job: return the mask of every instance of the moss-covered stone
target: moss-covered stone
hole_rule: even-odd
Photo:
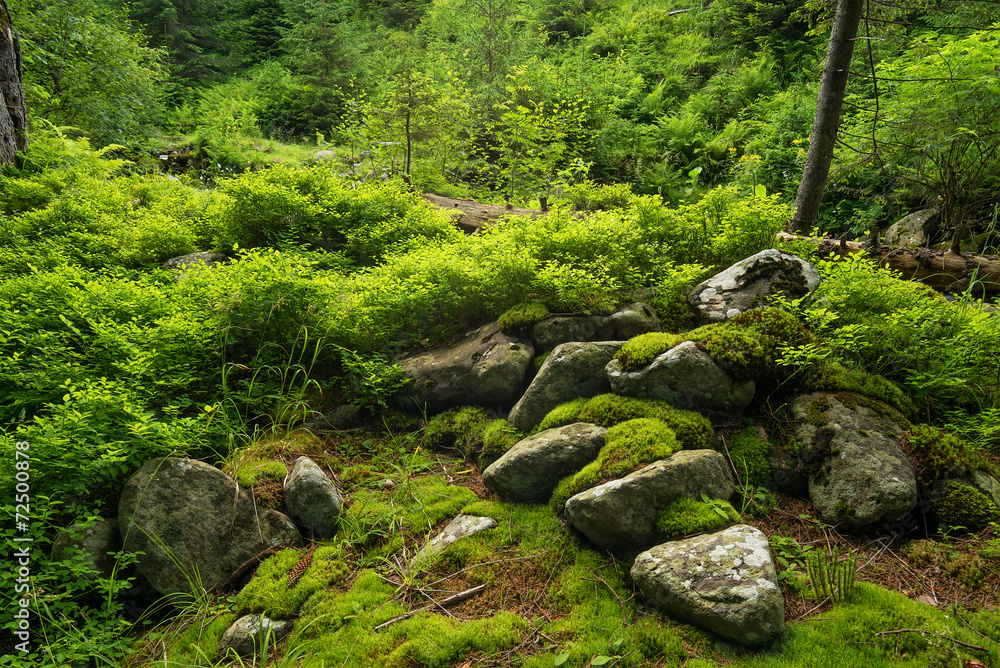
[[[549,310],[543,303],[535,301],[528,301],[517,305],[509,309],[498,318],[498,327],[501,332],[513,336],[523,336],[529,332],[534,324],[549,316]]]
[[[804,384],[807,389],[840,392],[852,392],[887,404],[893,407],[908,419],[913,418],[916,414],[916,406],[912,400],[899,385],[881,376],[869,373],[861,369],[847,366],[839,362],[833,361],[818,365],[809,375]]]
[[[492,420],[482,433],[482,448],[477,462],[481,468],[486,468],[523,439],[526,435],[505,420]]]
[[[579,415],[583,408],[588,402],[588,398],[579,398],[560,404],[551,410],[534,429],[533,433],[556,427],[562,426],[579,421]]]
[[[996,521],[1000,513],[993,501],[981,492],[973,487],[950,480],[933,503],[933,509],[941,524],[954,530],[960,527],[969,532],[976,532],[988,526],[990,522]]]
[[[633,419],[646,417],[660,419],[674,432],[678,441],[684,449],[699,449],[709,447],[713,433],[710,421],[699,413],[677,408],[663,401],[642,399],[606,394],[588,400],[578,414],[577,419],[608,427]]]
[[[729,456],[740,475],[740,482],[745,485],[759,486],[769,483],[773,473],[773,469],[767,458],[769,443],[760,437],[760,431],[755,427],[750,427],[738,433],[728,444]]]
[[[457,450],[463,457],[470,458],[476,456],[483,448],[483,435],[492,418],[484,408],[473,406],[465,406],[448,410],[435,416],[428,421],[424,436],[424,442],[427,447],[434,449],[446,449]]]
[[[919,482],[928,486],[936,479],[965,476],[978,469],[987,468],[988,464],[983,454],[971,448],[955,435],[930,425],[913,425],[905,435],[904,442],[913,458]]]
[[[687,498],[682,498],[671,503],[660,512],[657,518],[657,529],[663,534],[664,538],[669,538],[719,529],[729,524],[741,522],[742,518],[732,505],[726,501],[716,500],[709,502]]]

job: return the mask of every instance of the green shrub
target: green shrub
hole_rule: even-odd
[[[525,302],[505,311],[498,319],[498,326],[501,332],[514,336],[522,336],[528,333],[534,324],[548,317],[549,312],[544,304],[537,302]]]
[[[666,537],[680,536],[718,529],[728,524],[742,522],[739,514],[728,502],[721,500],[704,500],[700,501],[687,498],[681,498],[667,505],[657,516],[657,529]]]
[[[482,435],[482,447],[478,463],[480,468],[484,468],[499,458],[525,437],[525,434],[505,420],[493,420],[486,427]]]
[[[608,427],[637,418],[655,418],[661,420],[675,433],[677,440],[684,449],[697,449],[710,447],[713,431],[708,419],[696,412],[677,408],[663,401],[631,398],[610,394],[604,394],[587,400],[577,416],[576,421],[588,422]]]
[[[970,448],[957,436],[930,425],[921,424],[912,426],[904,437],[904,442],[914,460],[918,480],[925,486],[940,478],[965,476],[975,470],[987,468],[988,462],[983,454]]]
[[[550,502],[555,511],[560,512],[569,498],[604,481],[622,477],[648,464],[668,457],[681,448],[672,429],[664,421],[654,418],[637,418],[620,423],[609,428],[605,438],[605,444],[595,460],[576,473],[563,479],[554,490]]]
[[[997,520],[1000,513],[992,500],[974,487],[951,481],[934,501],[933,507],[936,515],[942,525],[952,530],[960,528],[967,532],[977,532]]]
[[[466,406],[448,410],[435,416],[428,421],[424,434],[424,442],[427,447],[434,449],[455,449],[466,458],[476,457],[484,448],[484,433],[492,419],[488,412],[483,408],[474,406]]]

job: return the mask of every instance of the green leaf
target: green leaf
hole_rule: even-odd
[[[557,656],[554,661],[553,666],[556,667],[560,666],[566,663],[570,657],[570,653],[564,653]]]
[[[601,666],[606,664],[612,661],[613,657],[608,656],[604,655],[600,655],[595,657],[591,662],[590,666]]]

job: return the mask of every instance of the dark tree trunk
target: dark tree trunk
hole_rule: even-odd
[[[27,115],[23,92],[21,58],[19,40],[14,30],[5,0],[0,0],[0,164],[12,164],[17,153],[26,151],[28,140]]]
[[[828,47],[806,161],[795,204],[795,213],[789,225],[791,231],[809,231],[815,223],[828,177],[839,127],[841,111],[858,27],[865,5],[865,0],[838,0],[832,31]]]

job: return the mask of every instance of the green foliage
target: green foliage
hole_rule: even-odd
[[[501,332],[514,336],[522,336],[528,333],[534,324],[548,317],[549,312],[545,305],[537,302],[525,302],[505,311],[498,319],[498,326]]]
[[[428,421],[424,434],[424,442],[427,447],[438,449],[455,449],[465,458],[470,459],[476,457],[484,448],[484,436],[487,425],[493,420],[488,412],[481,407],[468,406],[450,409],[433,417]]]
[[[479,457],[480,468],[484,468],[504,454],[526,436],[526,435],[505,420],[492,420],[486,427],[482,435],[482,447]]]
[[[839,557],[838,547],[830,551],[822,550],[814,550],[807,557],[806,563],[814,598],[821,601],[829,597],[835,605],[850,601],[853,597],[855,592],[855,579],[857,571],[857,556],[851,549],[842,561]]]
[[[1000,513],[992,500],[977,489],[951,480],[934,500],[933,509],[942,525],[953,531],[962,530],[968,532],[977,532],[988,526],[992,522],[996,521]]]
[[[713,431],[708,419],[696,412],[677,408],[663,401],[638,399],[610,394],[603,394],[588,400],[576,418],[577,421],[594,423],[609,428],[626,421],[641,418],[654,418],[663,422],[674,432],[678,442],[685,449],[697,449],[710,447]]]
[[[904,436],[904,441],[915,461],[918,480],[926,486],[935,480],[947,477],[960,477],[968,474],[975,470],[985,468],[989,465],[982,453],[969,447],[958,437],[933,426],[932,425],[914,425]]]
[[[729,524],[741,522],[740,514],[726,501],[722,500],[680,498],[668,504],[657,514],[656,529],[667,538],[682,536],[719,529]]]
[[[576,473],[563,479],[557,486],[552,495],[550,505],[559,513],[569,498],[606,480],[622,477],[648,464],[668,457],[681,448],[672,429],[664,421],[654,418],[638,418],[616,424],[607,430],[604,444],[595,460]]]

